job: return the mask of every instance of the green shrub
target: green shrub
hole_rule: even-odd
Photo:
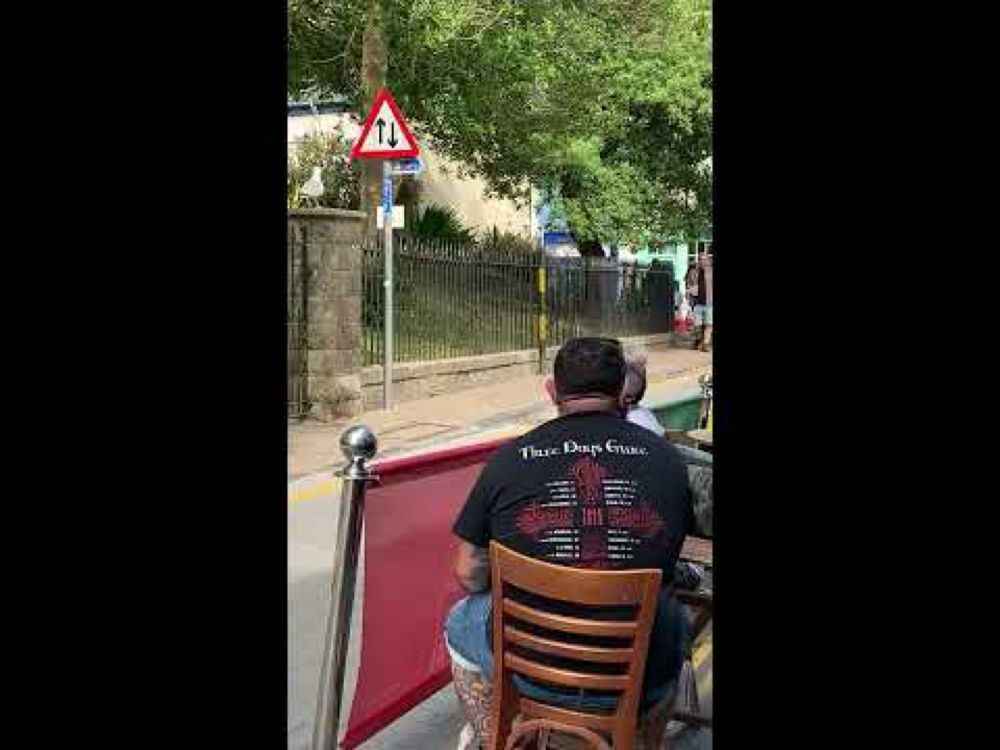
[[[467,243],[471,243],[475,240],[472,231],[464,226],[453,208],[433,204],[426,207],[409,229],[409,234],[417,237]]]
[[[287,197],[289,209],[310,205],[332,208],[359,209],[360,201],[360,168],[357,162],[348,162],[347,157],[350,145],[338,130],[333,133],[315,132],[302,137],[296,144],[296,148],[289,153],[287,165]],[[324,186],[324,193],[315,203],[299,194],[300,187],[311,177],[313,167],[321,167],[321,176]]]
[[[495,250],[506,253],[539,254],[539,248],[532,240],[508,231],[500,232],[494,230],[481,233],[478,238],[477,243],[480,247],[491,251]]]

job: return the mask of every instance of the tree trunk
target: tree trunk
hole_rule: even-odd
[[[375,93],[386,84],[387,54],[383,10],[381,0],[368,0],[363,37],[362,60],[362,100],[365,108],[360,114],[364,115],[373,106]],[[377,210],[380,203],[380,186],[382,175],[382,165],[380,159],[362,159],[362,180],[360,208],[366,214],[365,227],[366,234],[372,235],[376,232]]]

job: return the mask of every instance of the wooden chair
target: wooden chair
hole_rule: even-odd
[[[662,575],[660,570],[597,571],[576,569],[535,560],[491,542],[490,549],[493,613],[493,643],[494,665],[489,750],[509,750],[525,730],[538,731],[539,747],[545,747],[550,729],[565,729],[590,742],[591,747],[607,748],[600,735],[611,736],[613,750],[632,750],[635,737],[647,651]],[[604,712],[560,707],[521,696],[512,680],[512,674],[560,686],[618,692],[616,709]],[[554,613],[536,606],[528,606],[512,597],[513,589],[549,599],[581,605],[636,608],[627,620],[594,619]],[[578,635],[621,639],[620,647],[582,645]],[[552,666],[539,654],[560,657],[581,665],[572,669]],[[621,674],[599,673],[588,666],[615,664],[622,666]],[[522,726],[512,734],[512,726],[519,717]],[[544,637],[532,631],[539,627],[547,631]]]

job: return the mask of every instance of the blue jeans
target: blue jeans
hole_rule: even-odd
[[[676,679],[682,666],[688,638],[688,624],[683,609],[674,598],[661,590],[654,629],[651,634],[642,701],[644,707],[654,704],[664,696],[667,686]],[[486,680],[492,679],[493,662],[490,626],[491,594],[487,592],[468,596],[456,603],[449,612],[445,622],[445,636],[449,648],[463,659],[478,668]],[[589,690],[545,685],[515,674],[512,679],[519,692],[526,697],[570,708],[614,710],[618,697]]]

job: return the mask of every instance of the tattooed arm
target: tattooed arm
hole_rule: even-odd
[[[460,541],[454,567],[456,576],[465,590],[471,594],[486,591],[490,585],[490,574],[488,549],[475,546],[461,539]]]

